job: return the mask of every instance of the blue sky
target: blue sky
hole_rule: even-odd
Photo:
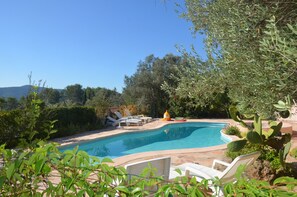
[[[162,57],[169,53],[180,55],[175,46],[180,45],[189,50],[193,43],[200,56],[205,59],[202,37],[198,35],[194,39],[190,30],[191,24],[177,15],[175,2],[183,3],[183,1],[165,0],[55,0],[10,0],[0,2],[0,87],[21,86],[29,83],[28,76],[32,71],[32,79],[36,81],[41,80],[46,81],[46,86],[61,89],[69,85],[80,84],[84,87],[105,87],[111,89],[116,88],[121,92],[124,85],[124,75],[130,76],[135,73],[139,61],[144,60],[146,56],[153,54],[157,57]]]

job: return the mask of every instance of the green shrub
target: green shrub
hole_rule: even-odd
[[[97,118],[96,113],[94,108],[86,107],[62,107],[60,108],[52,108],[48,109],[48,114],[52,114],[50,116],[52,120],[57,120],[57,121],[54,128],[58,131],[51,136],[52,138],[69,136],[75,134],[85,131],[87,131],[101,128],[103,127],[100,120]]]
[[[229,126],[225,129],[225,133],[228,135],[235,135],[239,137],[240,138],[241,138],[241,134],[240,129],[236,126]]]
[[[18,140],[20,133],[22,130],[22,126],[21,121],[20,119],[22,114],[20,110],[11,110],[13,111],[8,111],[6,112],[0,111],[0,144],[7,144],[5,145],[9,148],[15,147],[18,143]]]
[[[262,154],[260,158],[260,159],[265,160],[270,162],[270,164],[271,168],[277,171],[281,169],[282,169],[282,167],[279,154],[273,149],[272,149],[268,147],[266,147],[263,151],[262,149]]]
[[[225,154],[228,157],[232,159],[232,160],[241,155],[247,154],[257,151],[261,151],[261,146],[256,144],[247,144],[244,148],[239,151],[231,151],[227,149],[227,150]]]
[[[47,139],[50,131],[48,130],[57,130],[57,132],[50,135],[50,138],[69,136],[75,134],[82,132],[101,128],[103,127],[100,120],[98,120],[94,109],[86,107],[74,107],[70,108],[48,108],[46,109],[40,108],[40,112],[33,124],[29,124],[30,118],[30,113],[27,113],[25,109],[21,110],[15,110],[4,112],[0,110],[0,144],[6,144],[6,147],[11,148],[15,147],[21,143],[26,143],[26,141],[30,144],[31,140],[42,139]],[[52,129],[50,125],[54,123],[54,127]],[[30,136],[29,135],[34,132],[34,135]]]
[[[100,160],[99,158],[89,155],[85,152],[77,149],[60,152],[55,144],[46,144],[40,141],[35,148],[17,151],[13,151],[9,149],[4,149],[4,146],[0,146],[0,155],[2,155],[2,166],[0,169],[0,196],[158,196],[212,196],[212,192],[207,188],[208,180],[205,179],[198,183],[195,177],[178,177],[173,180],[166,181],[161,177],[155,177],[157,169],[150,167],[145,168],[142,174],[129,180],[127,172],[123,167],[115,167],[108,165],[109,159]],[[290,177],[281,177],[275,180],[272,185],[265,181],[261,181],[253,179],[248,180],[242,176],[243,168],[239,167],[236,175],[237,181],[229,183],[222,188],[225,196],[294,196],[293,188],[297,186],[297,180]],[[157,191],[153,192],[149,192],[147,188],[158,185]],[[216,179],[214,183],[220,185]],[[53,176],[58,178],[53,180]]]
[[[290,168],[286,163],[286,157],[289,152],[291,144],[291,140],[292,136],[288,133],[282,134],[281,131],[282,126],[282,122],[269,121],[269,134],[265,135],[266,131],[263,131],[262,119],[257,113],[247,115],[254,118],[253,124],[252,126],[246,123],[238,116],[238,109],[234,106],[230,108],[230,114],[233,119],[238,122],[243,126],[249,129],[249,131],[244,139],[230,142],[227,146],[229,151],[239,151],[246,146],[250,144],[260,145],[262,150],[262,155],[263,157],[266,151],[272,151],[274,154],[272,158],[272,162],[273,167],[277,168],[278,164],[280,164],[282,169],[286,171]]]
[[[290,155],[295,158],[297,159],[297,147],[295,148],[294,148],[290,151]]]
[[[1,137],[0,142],[2,144],[6,144],[10,148],[17,147],[15,146],[28,148],[36,145],[39,140],[47,140],[50,134],[54,132],[53,127],[54,121],[50,121],[49,116],[45,113],[44,103],[39,99],[36,91],[32,91],[25,100],[23,105],[21,109],[19,109],[7,112],[0,112],[0,133]]]
[[[278,170],[279,170],[282,168],[279,154],[273,149],[268,146],[266,146],[264,147],[259,144],[247,144],[244,148],[239,151],[231,151],[227,149],[226,154],[226,156],[232,159],[232,160],[241,155],[248,154],[256,151],[260,151],[261,153],[261,157],[260,155],[259,160],[265,160],[270,162],[272,168],[277,171]]]
[[[105,159],[101,160],[97,157],[91,156],[84,151],[80,151],[76,148],[73,150],[69,150],[61,153],[54,144],[46,144],[40,142],[38,147],[32,150],[28,149],[26,151],[14,152],[0,146],[0,155],[3,155],[3,159],[4,163],[2,168],[0,168],[0,196],[106,196],[151,196],[149,191],[145,188],[158,185],[158,191],[154,192],[155,196],[167,196],[176,195],[188,196],[199,193],[199,196],[210,196],[206,187],[207,183],[206,180],[198,183],[195,178],[188,179],[187,177],[181,178],[177,180],[165,182],[163,178],[156,176],[156,169],[151,167],[146,168],[140,176],[128,180],[127,171],[122,167],[117,167],[109,166],[110,159]],[[54,176],[59,177],[53,184],[53,171],[54,171]]]

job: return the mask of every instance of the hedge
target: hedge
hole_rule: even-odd
[[[102,127],[101,121],[97,118],[96,113],[94,108],[86,107],[74,107],[68,108],[64,107],[62,108],[56,108],[48,109],[48,113],[49,113],[51,117],[49,118],[52,120],[58,120],[55,124],[54,130],[55,129],[58,131],[52,135],[52,138],[63,137],[68,136],[79,133],[84,131],[98,129]]]
[[[48,121],[56,120],[54,128],[57,132],[51,135],[51,138],[63,137],[68,136],[82,132],[86,131],[91,130],[102,128],[101,121],[97,117],[94,108],[84,107],[74,107],[68,108],[65,107],[61,108],[49,108],[43,109],[41,113],[35,126],[35,130],[39,132],[34,137],[38,139],[43,139],[46,135],[46,131],[44,131],[44,126]],[[22,132],[24,132],[28,125],[26,114],[25,110],[17,109],[19,110],[7,111],[0,111],[0,144],[6,143],[6,147],[10,148],[14,147],[19,143]]]
[[[6,143],[6,147],[10,148],[11,147],[15,147],[18,143],[18,137],[21,131],[22,125],[20,118],[21,116],[21,110],[15,110],[7,112],[5,111],[0,111],[0,144],[2,144]]]

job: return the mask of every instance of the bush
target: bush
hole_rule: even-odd
[[[7,111],[7,112],[0,111],[0,144],[7,144],[5,145],[9,148],[15,147],[18,143],[18,138],[22,129],[22,127],[20,122],[21,112],[20,110],[15,110],[11,111]]]
[[[239,137],[239,138],[243,137],[241,135],[241,133],[238,127],[236,126],[228,126],[225,130],[225,134],[230,135],[235,135]]]
[[[46,144],[40,142],[38,147],[32,150],[28,150],[19,152],[14,152],[7,150],[0,146],[0,154],[3,155],[3,168],[0,168],[0,196],[151,196],[147,188],[158,185],[158,191],[154,192],[155,196],[164,196],[164,192],[168,196],[182,194],[186,196],[199,193],[203,196],[210,196],[206,187],[207,181],[197,182],[194,177],[189,181],[185,176],[182,182],[179,180],[165,182],[163,177],[157,177],[155,168],[149,167],[138,177],[133,178],[129,180],[126,170],[122,167],[117,167],[109,166],[110,159],[105,159],[101,160],[97,157],[88,155],[86,152],[75,149],[66,151],[62,153],[58,150],[55,144]],[[57,177],[57,181],[53,182],[53,177]]]
[[[20,109],[11,111],[4,112],[0,111],[0,144],[6,144],[6,147],[10,148],[14,148],[22,142],[26,141],[30,144],[32,140],[41,139],[47,139],[49,133],[49,129],[58,131],[55,133],[51,134],[50,138],[69,136],[80,132],[92,130],[97,129],[103,127],[101,123],[97,118],[94,108],[82,107],[73,107],[71,108],[50,108],[44,109],[40,108],[40,114],[36,118],[34,125],[29,123],[30,115],[25,109],[21,110]],[[32,135],[32,139],[29,139],[31,131],[36,132]],[[54,121],[56,121],[52,129],[50,125]]]
[[[88,155],[86,152],[77,150],[77,148],[61,153],[58,149],[55,144],[46,144],[40,141],[37,148],[22,150],[18,152],[8,149],[4,149],[4,146],[0,146],[0,155],[3,155],[2,166],[0,169],[0,196],[154,196],[213,196],[207,186],[209,182],[205,179],[200,182],[197,181],[195,177],[178,177],[174,180],[166,181],[161,177],[155,177],[157,169],[150,167],[144,169],[142,175],[128,180],[127,171],[122,167],[117,167],[109,166],[110,159],[105,159],[101,160],[97,157]],[[262,181],[251,179],[247,180],[241,176],[243,168],[239,168],[237,177],[238,181],[229,183],[222,188],[225,196],[294,196],[294,191],[292,191],[297,185],[297,180],[289,177],[282,177],[274,181],[272,186],[267,181]],[[158,185],[158,190],[149,192],[148,188]],[[212,180],[216,184],[220,184],[216,181]],[[287,187],[279,187],[287,185]]]
[[[232,160],[236,158],[238,156],[251,153],[256,151],[260,151],[261,153],[261,157],[260,155],[259,160],[264,160],[269,161],[272,168],[276,171],[282,169],[280,158],[279,154],[274,150],[268,146],[266,146],[264,147],[258,144],[247,144],[244,148],[239,151],[233,152],[235,151],[229,151],[227,148],[226,155],[226,156],[231,158]]]
[[[247,154],[257,151],[261,151],[261,146],[256,144],[249,144],[244,147],[244,148],[239,151],[230,151],[227,149],[226,153],[224,154],[228,157],[232,159],[232,160],[241,155]]]
[[[69,108],[63,107],[61,108],[54,108],[48,109],[48,113],[49,113],[52,120],[57,120],[57,121],[54,128],[58,131],[52,135],[51,138],[62,137],[68,136],[82,132],[100,128],[102,128],[102,126],[101,121],[97,118],[96,113],[94,108],[86,107],[71,107]]]
[[[14,110],[5,112],[0,112],[0,144],[6,144],[6,147],[11,148],[18,146],[26,147],[32,145],[34,140],[43,139],[48,139],[51,128],[52,121],[49,120],[49,118],[43,110],[39,115],[34,117],[35,119],[34,124],[31,118],[32,115],[28,109],[18,109]]]

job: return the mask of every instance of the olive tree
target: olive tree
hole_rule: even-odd
[[[195,33],[201,33],[205,35],[205,44],[208,54],[208,58],[207,63],[203,64],[196,60],[197,55],[190,55],[192,65],[182,77],[176,90],[177,94],[190,96],[200,102],[206,101],[214,95],[217,95],[226,91],[232,102],[238,105],[241,112],[255,112],[267,116],[271,116],[273,111],[273,104],[288,95],[296,99],[297,94],[295,85],[297,81],[297,55],[296,50],[297,36],[296,32],[297,26],[297,2],[293,0],[258,1],[254,0],[185,0],[186,11],[182,16],[193,23],[193,29]]]

